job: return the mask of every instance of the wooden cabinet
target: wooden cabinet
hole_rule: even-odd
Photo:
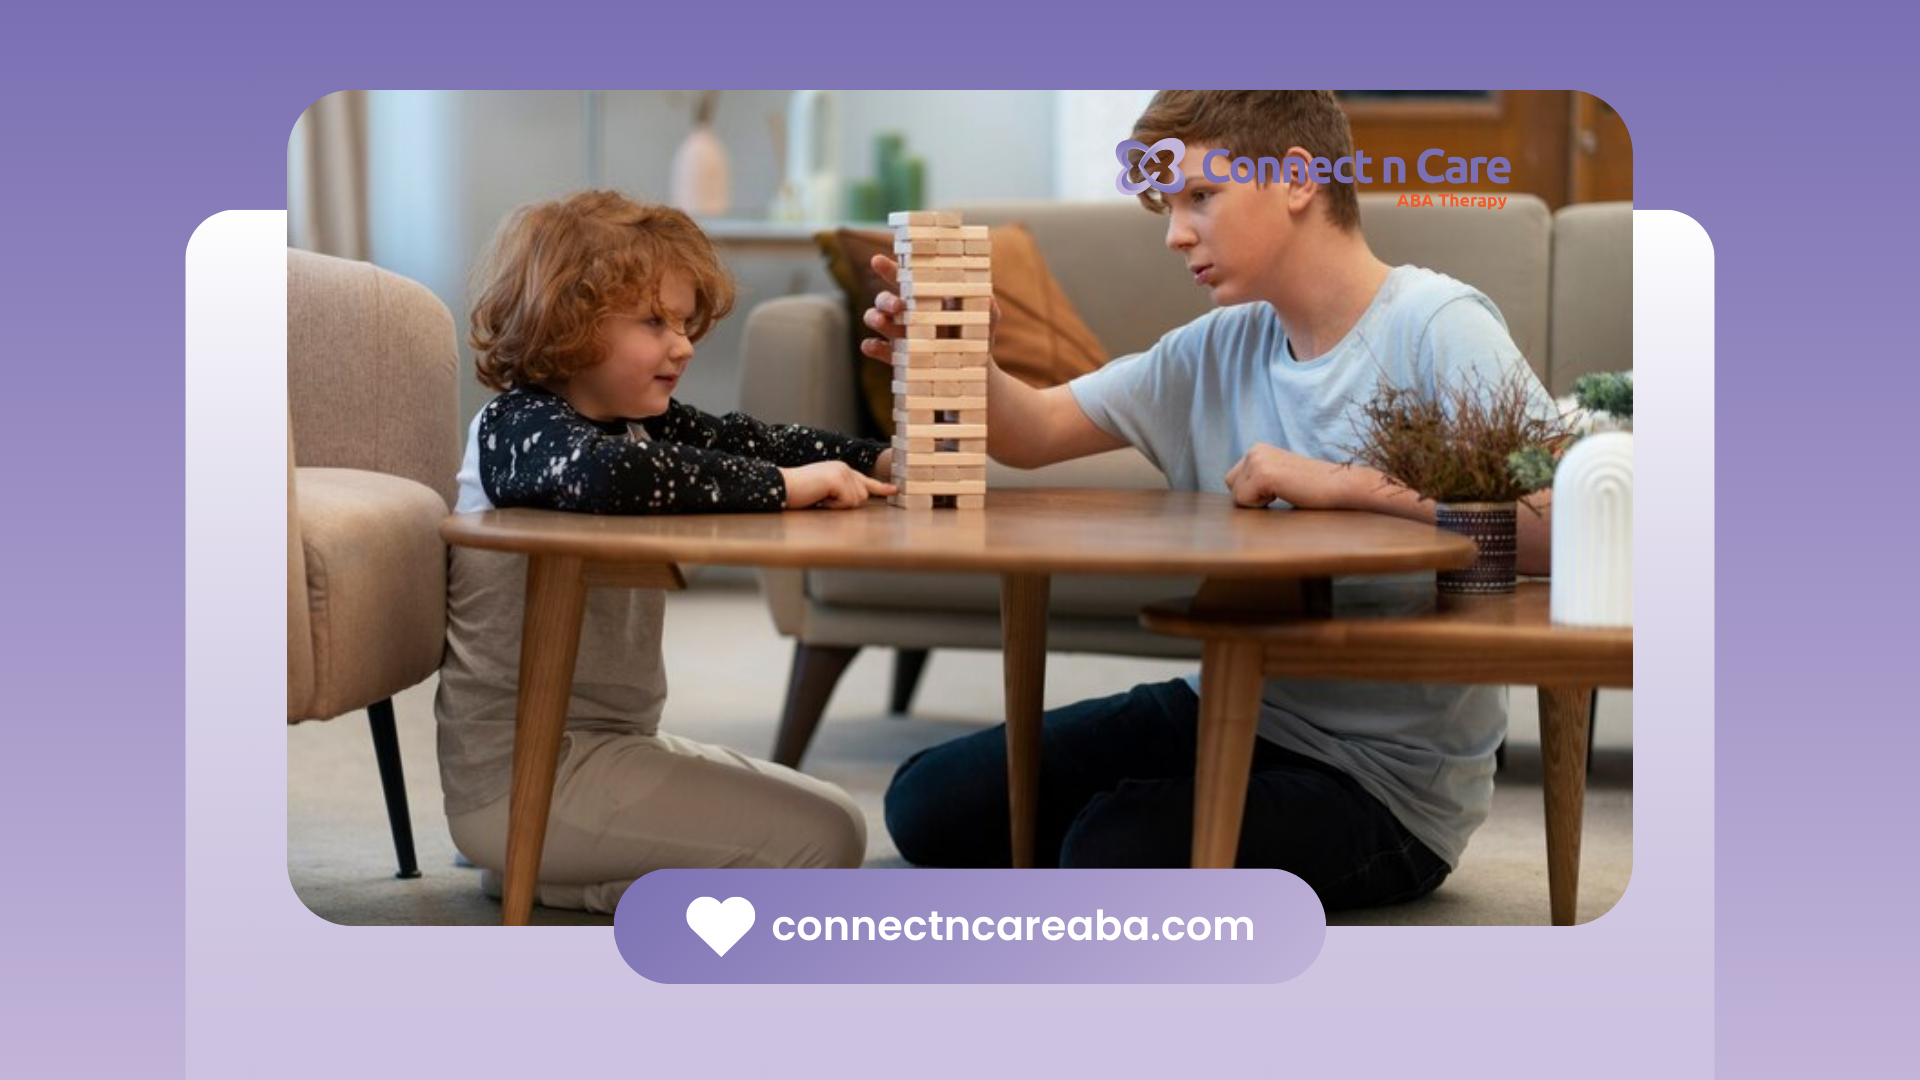
[[[1391,155],[1406,162],[1407,182],[1388,185],[1377,179],[1369,191],[1420,191],[1459,194],[1535,194],[1555,209],[1572,202],[1632,199],[1631,144],[1619,115],[1599,99],[1577,91],[1338,91],[1351,123],[1357,148],[1377,161]],[[1483,176],[1479,184],[1428,183],[1420,179],[1415,165],[1421,152],[1441,148],[1448,157],[1505,157],[1511,165],[1509,184],[1493,184]]]

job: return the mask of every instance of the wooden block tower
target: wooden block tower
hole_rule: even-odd
[[[900,266],[899,292],[905,303],[904,336],[895,342],[893,354],[893,480],[900,490],[889,502],[912,510],[940,507],[978,509],[984,506],[987,433],[987,378],[990,314],[992,301],[991,250],[987,227],[964,227],[959,213],[907,212],[888,216],[895,233],[895,256]]]

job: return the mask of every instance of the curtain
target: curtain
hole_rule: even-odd
[[[367,194],[367,90],[338,91],[313,103],[296,123],[289,143],[288,166],[289,246],[349,259],[364,260],[369,254]]]

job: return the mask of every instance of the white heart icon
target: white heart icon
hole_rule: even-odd
[[[745,898],[736,896],[728,899],[723,903],[712,897],[704,896],[692,901],[687,908],[686,919],[688,926],[696,933],[720,956],[724,956],[752,926],[755,920],[754,906]]]

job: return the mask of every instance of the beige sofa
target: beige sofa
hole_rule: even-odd
[[[1503,211],[1396,206],[1392,195],[1362,196],[1363,228],[1376,254],[1389,263],[1422,264],[1479,287],[1500,307],[1515,341],[1554,394],[1564,394],[1581,373],[1631,368],[1631,206],[1623,203],[1571,207],[1554,214],[1536,197],[1514,196]],[[782,570],[762,573],[763,587],[777,628],[797,644],[775,759],[797,764],[839,677],[861,647],[875,645],[898,648],[892,708],[904,713],[928,649],[999,647],[997,581],[981,576]],[[1209,308],[1205,294],[1193,286],[1180,260],[1161,246],[1166,221],[1130,203],[1031,203],[961,207],[969,224],[1025,223],[1076,309],[1115,357],[1137,352]],[[803,295],[762,302],[749,315],[743,346],[743,408],[762,419],[857,431],[860,414],[845,305],[838,295]],[[1135,621],[1141,605],[1188,590],[1189,581],[1056,577],[1051,591],[1050,650],[1169,657],[1197,656],[1193,643],[1148,634]],[[1163,478],[1140,454],[1127,450],[1028,472],[991,466],[989,486],[1162,486]]]

